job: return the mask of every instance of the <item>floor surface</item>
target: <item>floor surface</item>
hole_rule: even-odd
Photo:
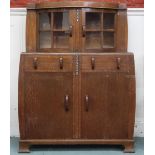
[[[103,145],[87,146],[50,146],[36,146],[31,148],[31,152],[29,153],[18,153],[18,138],[11,138],[10,143],[10,155],[27,155],[25,154],[32,155],[144,155],[144,138],[135,138],[135,153],[123,153],[123,148],[120,146],[107,146]]]

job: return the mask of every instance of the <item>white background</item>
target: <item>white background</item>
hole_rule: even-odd
[[[145,131],[145,140],[144,151],[146,155],[152,155],[153,149],[154,149],[155,129],[155,125],[154,121],[155,115],[155,89],[154,91],[155,85],[155,31],[155,19],[154,21],[155,13],[154,8],[155,4],[155,0],[151,0],[149,1],[145,1],[145,24],[144,29],[145,27],[144,40],[145,44],[144,49],[145,53],[144,57],[145,63],[144,68],[145,72],[144,85],[144,92],[145,96],[144,100],[145,106],[144,105],[145,113],[144,121]],[[10,141],[10,111],[9,107],[10,103],[10,52],[10,41],[9,43],[10,37],[10,9],[9,5],[10,1],[8,0],[4,0],[6,1],[0,1],[0,53],[1,51],[0,60],[0,102],[1,107],[0,110],[0,138],[1,154],[5,155],[9,155],[10,153],[10,145],[9,147]]]

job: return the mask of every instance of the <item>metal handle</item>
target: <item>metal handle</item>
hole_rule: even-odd
[[[33,65],[34,69],[37,69],[38,67],[38,59],[35,57],[33,60]]]
[[[85,37],[86,33],[85,28],[86,30],[86,26],[84,24],[82,27],[82,36]]]
[[[120,63],[121,59],[119,58],[117,58],[117,68],[119,71],[120,67]]]
[[[65,102],[64,103],[65,111],[68,111],[69,109],[69,95],[65,95]]]
[[[60,68],[61,69],[63,69],[63,58],[61,56],[59,60]]]
[[[68,29],[65,33],[69,34],[70,37],[72,37],[72,34],[73,26],[70,25],[69,27],[69,31]]]
[[[89,99],[87,94],[85,97],[85,103],[86,107],[85,105],[85,110],[88,111],[89,109]]]
[[[93,56],[91,59],[91,65],[93,71],[95,68],[95,58]]]

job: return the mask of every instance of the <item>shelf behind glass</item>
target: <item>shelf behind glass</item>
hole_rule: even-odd
[[[51,42],[52,44],[51,36],[51,32],[40,32],[40,38],[39,36],[40,40],[40,48],[51,48]]]
[[[51,13],[48,12],[46,13],[43,12],[39,14],[39,18],[40,16],[39,21],[39,30],[43,31],[46,30],[44,31],[49,30],[51,29]]]
[[[53,15],[54,16],[53,23],[53,28],[56,29],[69,29],[69,13],[67,12],[54,12]]]
[[[86,29],[101,29],[101,17],[102,13],[94,12],[86,12]]]
[[[103,29],[114,29],[115,19],[115,13],[103,13]]]
[[[103,48],[114,48],[114,32],[103,32]]]
[[[69,48],[69,38],[68,34],[67,34],[64,32],[54,32],[53,35],[54,41],[53,42],[54,46],[53,44],[54,48]]]
[[[85,45],[86,49],[101,49],[102,48],[101,43],[101,32],[86,32],[86,34]]]

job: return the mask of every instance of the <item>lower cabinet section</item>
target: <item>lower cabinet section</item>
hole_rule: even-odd
[[[19,83],[19,115],[20,139],[19,152],[29,152],[30,145],[51,144],[114,144],[123,145],[125,148],[124,152],[133,152],[134,144],[133,137],[135,113],[135,81],[134,58],[132,53],[117,53],[92,54],[88,55],[82,54],[41,54],[22,53],[20,62]]]

